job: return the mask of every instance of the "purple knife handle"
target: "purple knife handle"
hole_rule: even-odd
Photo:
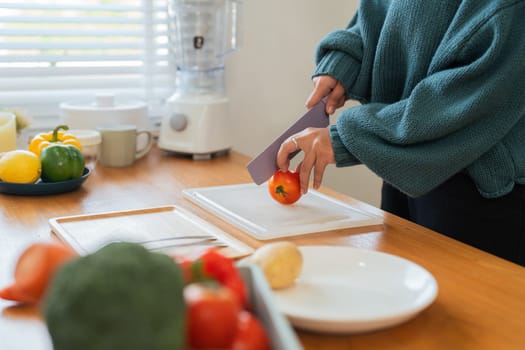
[[[316,127],[320,128],[329,126],[329,117],[325,110],[325,101],[323,100],[310,109],[280,136],[276,139],[261,153],[250,161],[247,168],[254,182],[259,185],[268,180],[275,172],[278,168],[276,162],[277,153],[282,143],[289,137],[304,130],[309,127]],[[300,150],[290,154],[290,159],[294,157]]]

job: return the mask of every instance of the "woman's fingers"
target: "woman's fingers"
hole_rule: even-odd
[[[337,80],[327,75],[319,76],[313,78],[314,88],[312,92],[308,98],[306,102],[306,106],[309,110],[311,108],[323,99],[323,98],[331,93],[333,89],[337,84]]]
[[[294,138],[290,137],[282,143],[277,154],[276,164],[279,169],[283,171],[287,171],[289,167],[290,163],[289,155],[293,153],[300,148],[297,138],[293,137]]]
[[[323,178],[324,173],[326,169],[327,163],[322,161],[320,161],[316,163],[314,170],[314,175],[313,188],[318,190],[321,185]]]
[[[315,189],[319,188],[322,182],[325,169],[328,164],[335,163],[329,132],[327,128],[308,128],[286,140],[281,146],[277,156],[277,165],[282,170],[288,170],[290,163],[288,158],[289,154],[295,152],[299,147],[304,153],[304,157],[296,169],[299,173],[301,189],[302,194],[307,193],[309,181],[313,171],[313,186]],[[293,140],[294,138],[297,143],[297,148]]]
[[[306,106],[309,110],[311,108],[325,97],[327,96],[326,105],[326,112],[330,115],[334,113],[336,109],[344,105],[346,99],[344,87],[337,80],[332,77],[327,75],[318,76],[313,79],[314,84],[314,88],[307,100]]]
[[[330,94],[328,95],[326,103],[326,112],[330,115],[334,113],[336,109],[343,106],[345,101],[345,90],[343,86],[339,83],[337,83]]]

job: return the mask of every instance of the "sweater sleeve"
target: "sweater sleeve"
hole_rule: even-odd
[[[441,49],[442,64],[436,63],[431,72],[419,82],[406,98],[393,103],[371,103],[349,109],[341,113],[335,125],[330,129],[337,167],[352,165],[361,162],[385,180],[409,195],[416,197],[428,192],[453,175],[465,169],[499,144],[525,114],[525,99],[523,95],[525,88],[525,28],[518,18],[507,13],[505,20],[489,19],[459,41]]]
[[[361,24],[359,21],[359,14],[356,14],[345,30],[338,30],[330,33],[318,44],[315,55],[316,68],[311,77],[322,75],[330,75],[336,79],[344,86],[347,99],[353,99],[365,103],[368,95],[368,86],[369,79],[363,77],[368,70],[362,67],[364,51],[363,47],[364,43],[361,34]]]

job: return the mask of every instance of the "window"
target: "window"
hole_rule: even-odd
[[[96,93],[113,93],[119,98],[142,99],[148,103],[151,115],[160,115],[164,99],[173,92],[174,68],[168,53],[166,0],[64,0],[53,2],[46,0],[0,0],[0,107],[23,107],[34,119],[58,116],[60,101],[92,101]]]

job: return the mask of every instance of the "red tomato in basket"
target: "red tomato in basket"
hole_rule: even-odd
[[[268,188],[269,192],[273,199],[282,204],[288,205],[296,202],[301,197],[301,193],[299,173],[290,171],[282,172],[284,171],[277,170],[268,182]]]
[[[196,283],[188,284],[184,289],[184,296],[187,307],[187,317],[188,343],[192,349],[208,349],[227,348],[231,345],[237,330],[238,315],[241,309],[238,297],[228,288],[218,284]]]
[[[247,311],[241,311],[238,316],[237,332],[230,350],[268,350],[271,348],[269,338],[265,328],[264,328],[260,322],[254,315]]]

